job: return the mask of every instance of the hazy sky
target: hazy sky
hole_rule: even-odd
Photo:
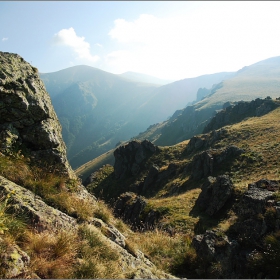
[[[71,66],[85,64],[116,74],[131,71],[152,75],[160,78],[176,80],[225,71],[236,71],[245,66],[273,56],[280,56],[280,1],[274,1],[212,1],[177,1],[60,1],[28,1],[0,1],[0,51],[17,53],[35,66],[43,73],[57,71]]]

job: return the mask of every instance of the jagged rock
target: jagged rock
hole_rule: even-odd
[[[126,192],[121,195],[116,202],[114,208],[114,213],[130,224],[131,224],[134,229],[150,229],[154,228],[158,221],[160,217],[160,213],[157,211],[152,209],[146,210],[147,203],[145,199],[141,196],[131,192]]]
[[[115,204],[114,209],[114,213],[135,227],[139,227],[142,222],[140,218],[140,216],[142,212],[147,204],[146,200],[142,197],[133,193],[129,192],[126,192],[119,197]]]
[[[238,214],[244,218],[249,218],[257,214],[262,214],[265,212],[265,208],[268,201],[273,199],[274,195],[273,194],[275,190],[279,189],[279,183],[278,181],[274,181],[262,179],[254,183],[248,185],[248,191],[243,194],[242,199],[238,208]]]
[[[187,170],[190,169],[192,178],[196,179],[200,179],[209,176],[213,175],[213,172],[218,168],[220,164],[226,161],[237,157],[243,153],[244,151],[235,146],[231,146],[217,150],[214,149],[201,152],[194,157],[191,164],[187,166]]]
[[[186,148],[186,151],[188,154],[199,151],[199,150],[206,149],[210,147],[217,141],[227,137],[228,135],[228,130],[224,128],[222,128],[220,129],[211,131],[209,134],[205,134],[197,136],[193,136],[190,140]]]
[[[213,174],[214,160],[213,156],[210,152],[206,151],[203,152],[195,156],[192,163],[192,178],[197,179],[199,179]]]
[[[29,220],[33,227],[37,229],[39,232],[45,230],[57,231],[59,229],[70,230],[74,228],[77,224],[75,219],[56,209],[47,205],[40,197],[35,195],[30,191],[0,176],[0,192],[6,196],[9,194],[13,194],[11,198],[11,204],[16,211],[24,213],[28,215]]]
[[[226,106],[224,109],[217,113],[205,127],[202,133],[206,133],[212,130],[220,128],[223,126],[236,123],[248,117],[259,116],[266,114],[274,109],[279,106],[279,105],[270,98],[262,99],[258,98],[250,102],[240,101],[235,104],[230,106]]]
[[[49,169],[58,171],[66,174],[71,177],[75,177],[66,157],[66,147],[62,139],[61,127],[56,114],[52,106],[50,97],[46,91],[43,83],[40,79],[37,69],[33,67],[22,58],[19,55],[5,52],[0,52],[0,141],[1,145],[0,148],[3,153],[8,153],[16,149],[29,150],[37,163],[47,164]]]
[[[221,232],[214,230],[207,230],[203,235],[197,235],[193,238],[192,243],[197,253],[198,257],[201,261],[201,268],[197,272],[203,274],[199,276],[206,276],[210,278],[214,277],[227,279],[232,278],[237,278],[238,263],[238,259],[237,252],[238,254],[239,245],[237,241],[233,240],[230,241],[226,235]],[[219,270],[216,271],[216,274],[211,271],[211,266],[213,263],[217,263],[220,265]]]
[[[239,239],[247,244],[250,244],[250,246],[254,246],[259,243],[264,235],[273,230],[279,229],[280,223],[279,218],[277,214],[277,206],[274,206],[274,192],[279,189],[279,181],[262,179],[254,183],[248,184],[248,190],[243,195],[240,202],[236,207],[236,211],[239,216],[240,220],[234,225],[234,229],[237,234]],[[267,217],[266,212],[268,206],[269,206],[275,209],[275,217],[272,218],[273,221],[271,221],[271,217]]]
[[[115,162],[114,167],[114,171],[116,178],[123,178],[126,174],[135,176],[139,172],[144,161],[151,155],[156,152],[158,148],[153,144],[147,140],[142,141],[142,142],[134,140],[118,148],[114,152]]]
[[[221,175],[216,178],[212,177],[208,177],[206,182],[202,187],[202,191],[199,196],[197,200],[197,204],[199,205],[201,209],[205,210],[206,213],[211,216],[215,214],[224,206],[231,196],[232,194],[233,189],[233,185],[228,175]]]
[[[175,175],[178,168],[178,165],[174,163],[171,163],[169,164],[167,169],[160,172],[158,176],[158,178],[156,182],[160,182],[164,180],[169,179]]]

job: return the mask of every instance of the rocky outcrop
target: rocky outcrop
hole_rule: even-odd
[[[280,186],[280,181],[262,179],[254,183],[248,185],[248,191],[245,192],[240,202],[236,207],[236,211],[239,217],[239,221],[234,225],[234,229],[238,234],[238,238],[241,242],[245,242],[247,244],[254,245],[260,242],[263,236],[268,233],[280,229],[280,218],[279,211],[280,209],[277,203],[276,204],[274,193],[279,190]]]
[[[55,170],[64,173],[71,177],[75,177],[66,157],[66,147],[62,139],[61,127],[56,114],[52,106],[50,98],[42,82],[39,77],[38,70],[25,61],[23,58],[16,54],[0,52],[0,148],[3,153],[9,153],[15,150],[21,150],[28,153],[35,160],[37,165],[41,162],[45,166],[53,171]]]
[[[196,251],[200,264],[196,271],[200,277],[215,278],[273,278],[270,276],[275,274],[275,257],[274,247],[269,246],[279,246],[279,236],[277,242],[270,245],[265,244],[266,236],[274,233],[278,234],[280,227],[280,211],[279,203],[275,199],[274,193],[280,189],[280,181],[272,180],[263,179],[248,185],[248,190],[242,196],[239,203],[234,207],[238,218],[226,233],[219,230],[208,230],[203,234],[197,235],[192,239],[192,244]],[[204,201],[200,198],[196,201],[203,205]],[[214,181],[210,177],[208,181]]]
[[[262,179],[254,183],[248,185],[248,191],[244,193],[244,194],[238,208],[238,214],[243,217],[246,218],[251,217],[257,214],[263,214],[265,211],[266,206],[268,201],[273,200],[274,196],[274,192],[279,189],[279,183],[278,181],[274,181]]]
[[[233,124],[239,122],[248,117],[252,117],[256,116],[258,117],[268,113],[280,105],[274,102],[270,97],[265,98],[267,99],[262,99],[258,98],[250,102],[241,101],[236,104],[231,105],[231,104],[222,110],[218,112],[204,128],[203,133],[206,133],[212,130],[218,129],[223,126]]]
[[[202,191],[199,196],[196,202],[202,210],[204,210],[207,214],[211,216],[217,213],[226,203],[230,198],[232,194],[233,189],[233,185],[228,175],[221,175],[216,178],[212,177],[208,177],[206,182],[202,187]]]
[[[114,208],[114,212],[117,216],[122,217],[122,219],[126,221],[134,227],[139,227],[142,222],[140,218],[140,216],[147,204],[146,200],[143,197],[130,192],[126,192],[119,197],[115,204]]]
[[[125,248],[126,242],[125,243],[125,238],[116,228],[111,225],[109,225],[104,222],[100,219],[96,218],[92,218],[88,223],[93,225],[98,228],[103,229],[103,232],[104,230],[106,236],[111,240],[123,248]]]
[[[202,152],[195,155],[192,161],[186,168],[186,169],[191,171],[191,177],[195,179],[200,179],[209,176],[213,175],[213,173],[218,171],[218,169],[221,164],[234,159],[241,155],[244,151],[235,146],[230,146],[225,148],[219,149],[213,149],[205,151]]]
[[[55,231],[62,229],[65,230],[70,230],[76,227],[77,223],[75,219],[56,209],[48,205],[42,201],[41,197],[37,196],[30,191],[0,176],[0,191],[2,195],[6,196],[12,194],[11,201],[11,205],[17,213],[23,213],[27,215],[32,226],[34,228],[38,231],[48,230]]]
[[[114,168],[115,178],[122,178],[126,176],[126,175],[130,176],[134,176],[139,173],[144,163],[149,157],[156,152],[158,148],[153,144],[147,140],[142,141],[142,142],[134,140],[124,145],[117,148],[114,152],[115,161]]]
[[[237,252],[238,254],[239,244],[234,240],[230,241],[228,237],[221,232],[214,230],[208,230],[202,235],[197,235],[193,238],[192,245],[196,250],[198,257],[201,261],[200,266],[196,271],[201,278],[225,278],[223,279],[239,278],[237,277],[239,270],[238,263],[238,259]],[[243,260],[240,257],[239,261]]]
[[[149,172],[146,178],[145,178],[143,187],[142,191],[145,191],[149,189],[157,179],[159,174],[159,167],[155,165],[151,165],[153,166],[149,169]]]
[[[215,142],[225,138],[228,136],[228,131],[224,128],[220,128],[222,129],[212,131],[208,134],[206,134],[194,136],[191,138],[185,150],[186,153],[189,154],[198,152],[198,151],[206,149],[212,147]]]
[[[161,214],[156,210],[150,209],[145,198],[141,196],[131,192],[126,192],[119,196],[119,197],[115,204],[114,209],[114,213],[132,226],[132,228],[136,230],[142,229],[153,229],[157,224],[160,218]]]

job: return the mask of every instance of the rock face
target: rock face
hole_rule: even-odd
[[[223,126],[236,123],[248,117],[259,116],[266,114],[274,109],[280,105],[274,102],[271,98],[267,97],[266,99],[262,99],[258,98],[250,102],[241,101],[236,104],[226,104],[230,106],[228,106],[216,114],[206,126],[203,131],[204,134],[212,130],[220,128]]]
[[[206,182],[202,187],[202,191],[199,196],[197,200],[197,204],[199,205],[201,209],[205,210],[206,213],[211,216],[217,213],[226,203],[231,196],[232,194],[233,189],[233,185],[231,181],[230,180],[229,176],[225,175],[221,175],[223,176],[219,176],[216,178],[212,177],[208,177],[207,181]]]
[[[116,178],[122,178],[127,175],[130,176],[130,175],[135,176],[140,170],[142,165],[149,156],[156,152],[158,148],[148,140],[145,140],[141,142],[136,140],[130,142],[127,144],[118,148],[114,152],[115,162],[114,167],[114,171]]]
[[[279,181],[262,179],[254,183],[248,185],[248,191],[245,192],[237,208],[237,212],[240,218],[240,222],[236,222],[235,229],[238,234],[238,238],[243,241],[250,244],[254,244],[261,241],[261,238],[267,233],[276,230],[280,230],[280,222],[279,207],[274,199],[274,192],[280,188],[280,184]]]
[[[66,156],[66,148],[62,139],[61,126],[54,110],[52,106],[50,98],[42,82],[39,77],[38,70],[25,61],[19,55],[5,52],[0,52],[0,139],[1,151],[8,153],[15,149],[23,151],[27,149],[32,155],[38,164],[40,162],[52,170],[56,170],[69,176],[74,176],[71,168],[68,163]]]

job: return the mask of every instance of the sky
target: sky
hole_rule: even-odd
[[[130,71],[151,75],[162,79],[175,80],[190,78],[212,73],[237,71],[242,68],[268,58],[280,55],[280,1],[100,1],[0,1],[0,51],[17,53],[43,73],[55,72],[76,65],[88,65],[111,73],[118,74]]]

